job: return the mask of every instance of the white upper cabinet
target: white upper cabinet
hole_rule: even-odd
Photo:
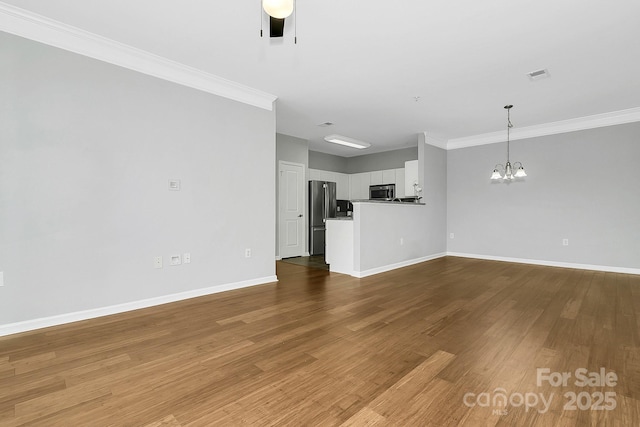
[[[395,169],[395,175],[396,193],[396,197],[400,198],[405,197],[406,197],[405,188],[405,169],[403,168],[397,168],[399,169]]]
[[[405,197],[415,196],[414,185],[419,183],[418,170],[418,160],[414,160],[405,162]]]
[[[360,199],[369,199],[369,185],[373,185],[371,181],[371,173],[367,172],[365,172],[365,173],[358,174],[361,175],[360,182],[360,193],[361,195]]]
[[[405,168],[401,168],[359,173],[351,174],[347,174],[313,169],[309,169],[309,180],[318,180],[336,182],[337,195],[337,199],[358,200],[369,199],[369,185],[396,184],[396,197],[408,197],[414,195],[414,190],[413,183],[418,181],[418,161],[405,162]]]
[[[321,171],[320,178],[321,181],[336,182],[336,175],[338,175],[334,172],[328,171]]]
[[[350,188],[349,175],[341,173],[336,173],[336,183],[337,199],[341,199],[350,200]]]
[[[350,174],[349,177],[349,186],[350,190],[349,195],[349,199],[352,200],[359,199],[360,189],[360,176],[357,174]]]
[[[338,199],[349,199],[350,190],[349,181],[349,175],[343,173],[328,171],[313,169],[308,169],[309,175],[308,180],[315,180],[332,182],[336,182],[336,191]]]
[[[383,182],[383,171],[374,171],[370,172],[370,185],[378,185],[385,184],[385,182]]]
[[[371,185],[371,177],[369,172],[364,172],[366,173],[349,174],[350,186],[350,200],[369,199],[369,185]]]
[[[308,169],[308,180],[312,181],[313,180],[320,180],[320,173],[321,171],[314,169]]]
[[[395,169],[392,169],[388,170],[383,170],[382,173],[382,184],[397,184],[396,177],[396,173]]]

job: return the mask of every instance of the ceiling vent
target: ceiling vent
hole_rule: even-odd
[[[527,73],[528,78],[532,81],[535,81],[543,79],[550,77],[550,75],[547,69],[542,69],[538,70]]]

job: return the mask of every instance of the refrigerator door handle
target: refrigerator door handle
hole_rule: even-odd
[[[323,223],[326,223],[326,218],[328,217],[329,211],[329,198],[328,191],[326,183],[323,185],[324,195],[324,208]]]

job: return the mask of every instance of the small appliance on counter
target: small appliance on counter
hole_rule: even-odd
[[[371,185],[369,188],[369,200],[385,200],[390,201],[395,198],[395,184],[385,184],[383,185]]]
[[[348,200],[344,200],[338,199],[337,202],[337,206],[336,217],[351,217],[353,212],[353,204]]]

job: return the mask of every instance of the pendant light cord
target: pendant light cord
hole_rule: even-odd
[[[510,130],[511,126],[510,117],[510,109],[507,109],[508,113],[508,121],[507,130],[508,134],[507,149],[507,163],[511,162],[510,161]]]
[[[504,107],[507,109],[508,116],[507,131],[507,163],[511,162],[510,161],[510,128],[513,127],[513,126],[510,120],[510,110],[512,107],[512,105],[508,105]]]

